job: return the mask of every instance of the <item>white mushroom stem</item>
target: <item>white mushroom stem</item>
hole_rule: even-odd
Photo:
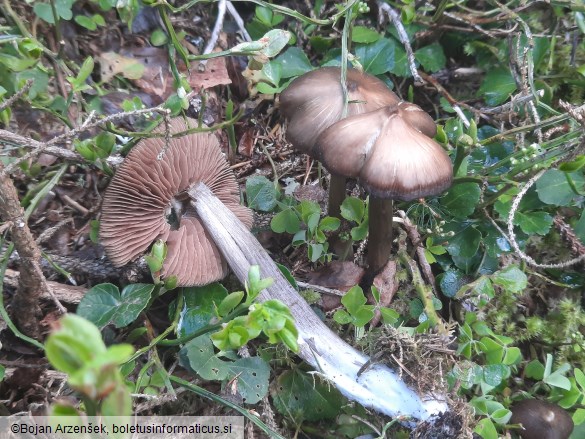
[[[259,265],[263,277],[271,277],[274,281],[273,285],[262,292],[259,297],[260,301],[278,299],[287,305],[294,317],[299,333],[299,356],[313,367],[341,391],[347,397],[379,412],[393,417],[404,416],[423,421],[431,416],[447,410],[447,405],[441,400],[434,397],[421,397],[404,383],[397,374],[387,367],[375,364],[358,374],[369,358],[348,345],[323,323],[281,273],[277,266],[260,244],[232,212],[221,203],[204,184],[198,183],[188,191],[201,222],[213,239],[235,274],[242,283],[246,281],[249,269],[253,265]]]
[[[372,278],[385,266],[391,253],[392,240],[393,200],[378,198],[370,194],[369,205],[369,213],[368,252],[367,256],[368,266],[367,274]]]

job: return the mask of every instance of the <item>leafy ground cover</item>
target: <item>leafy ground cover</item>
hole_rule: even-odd
[[[382,437],[518,437],[520,421],[513,406],[529,397],[548,402],[575,423],[572,439],[585,436],[584,276],[585,246],[584,55],[585,7],[578,1],[410,1],[333,2],[73,0],[3,1],[0,5],[0,183],[2,300],[0,304],[0,389],[2,414],[50,408],[55,413],[219,414],[240,413],[247,417],[247,437],[355,437],[365,434]],[[120,269],[105,258],[98,231],[103,193],[122,158],[156,126],[184,114],[215,132],[243,193],[242,202],[255,212],[254,233],[296,288],[330,327],[377,362],[396,368],[413,389],[446,395],[454,414],[441,433],[426,423],[411,429],[404,419],[390,419],[348,400],[297,358],[297,333],[290,310],[277,300],[260,303],[255,298],[273,283],[253,267],[244,286],[232,277],[203,287],[180,287],[160,274],[169,248],[157,241],[145,257]],[[280,114],[278,96],[295,78],[322,66],[356,67],[381,79],[403,99],[418,104],[438,122],[436,140],[453,160],[454,184],[444,195],[395,204],[394,240],[391,260],[374,282],[364,277],[369,222],[369,196],[356,182],[349,181],[339,218],[327,214],[328,173],[318,162],[294,150],[286,138],[286,122]]]

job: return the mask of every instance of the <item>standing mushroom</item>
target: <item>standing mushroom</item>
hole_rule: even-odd
[[[392,200],[402,200],[406,201],[439,194],[449,188],[452,182],[452,164],[447,154],[440,145],[420,131],[430,132],[430,125],[421,124],[421,131],[411,126],[413,118],[426,120],[417,110],[409,111],[407,107],[395,106],[382,108],[372,112],[346,118],[332,125],[321,134],[317,140],[315,147],[316,156],[332,174],[359,179],[360,184],[370,193],[369,218],[368,273],[372,277],[386,265],[391,250],[392,238]]]
[[[172,137],[166,150],[164,137],[144,139],[134,147],[116,173],[104,195],[100,228],[100,240],[114,265],[121,266],[141,255],[156,240],[161,239],[167,242],[168,251],[162,270],[163,277],[177,276],[178,286],[203,285],[223,278],[227,273],[227,265],[216,246],[206,233],[190,203],[186,192],[193,184],[204,182],[222,202],[250,229],[252,222],[252,216],[250,210],[240,205],[238,185],[220,149],[217,139],[210,133],[197,133],[179,137]],[[170,128],[172,135],[198,126],[196,121],[177,118],[171,121]],[[160,126],[155,132],[162,133]]]
[[[280,108],[283,114],[288,120],[286,136],[296,149],[314,157],[314,145],[318,136],[326,129],[343,117],[344,98],[341,80],[341,69],[337,67],[324,67],[312,71],[295,79],[280,95]],[[362,114],[387,106],[398,104],[401,99],[386,86],[384,82],[373,76],[354,69],[347,69],[347,82],[348,102],[347,116]],[[331,175],[329,192],[329,205],[328,212],[330,216],[340,217],[340,207],[345,197],[345,177]]]

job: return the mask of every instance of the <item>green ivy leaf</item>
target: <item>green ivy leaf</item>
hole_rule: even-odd
[[[519,225],[522,231],[527,234],[531,234],[546,235],[550,229],[553,221],[552,216],[547,213],[542,211],[536,212],[517,212],[514,219],[514,224]]]
[[[177,327],[178,336],[183,337],[193,333],[208,325],[213,317],[215,317],[215,310],[223,300],[227,297],[228,293],[227,289],[218,282],[199,287],[183,287],[184,304],[182,312],[182,316]],[[169,314],[169,318],[172,318],[175,313],[175,307],[170,307]]]
[[[498,271],[491,276],[492,281],[496,284],[509,291],[513,293],[517,293],[525,289],[527,285],[527,277],[525,273],[516,266],[512,265]]]
[[[573,192],[568,182],[564,172],[553,169],[548,169],[536,183],[536,190],[541,201],[547,204],[558,206],[568,206],[578,195]],[[577,186],[583,188],[585,185],[585,178],[582,173],[577,172],[569,174]]]
[[[447,297],[451,298],[455,297],[459,290],[465,285],[466,281],[464,273],[458,270],[448,270],[441,275],[439,283],[440,287],[442,291]]]
[[[298,368],[282,373],[271,388],[271,395],[276,409],[282,414],[292,419],[298,426],[304,421],[313,422],[325,419],[333,419],[339,412],[344,399],[335,387],[303,372]]]
[[[466,218],[474,212],[476,206],[479,201],[481,191],[477,183],[464,183],[453,186],[440,200],[442,206],[452,215],[457,218]]]
[[[120,294],[118,287],[112,284],[106,283],[97,285],[89,290],[82,299],[77,310],[77,314],[87,319],[102,328],[111,322],[118,328],[124,327],[132,323],[145,308],[149,301],[155,285],[150,284],[131,284],[126,286]]]
[[[444,54],[443,49],[441,45],[437,43],[433,43],[433,44],[423,47],[415,51],[414,55],[415,55],[416,60],[420,62],[423,67],[426,71],[435,72],[444,68],[446,64],[446,58]]]
[[[214,347],[209,335],[203,335],[188,342],[180,351],[181,365],[190,369],[197,373],[202,378],[206,380],[224,380],[227,376],[229,372],[228,363],[219,359],[215,353]]]
[[[478,95],[483,97],[487,105],[494,106],[499,105],[506,101],[517,88],[513,76],[508,68],[499,67],[494,69],[489,70],[482,83],[478,92]]]
[[[270,212],[276,207],[279,196],[279,192],[275,187],[274,183],[269,180],[264,176],[260,175],[256,175],[249,177],[246,181],[246,192],[248,208],[265,212]]]
[[[374,29],[363,26],[355,26],[352,30],[352,41],[358,43],[372,43],[379,40],[382,36],[376,31]]]
[[[259,357],[251,357],[247,358],[241,358],[228,365],[228,372],[227,379],[235,381],[238,394],[242,395],[243,401],[247,404],[256,404],[267,394],[269,385],[270,369],[268,363]]]
[[[274,60],[274,64],[280,65],[281,69],[281,73],[280,74],[281,78],[289,78],[302,75],[314,69],[304,51],[298,47],[291,47]]]
[[[446,248],[450,255],[463,258],[472,258],[476,253],[482,238],[481,234],[474,226],[468,226],[451,238],[449,240]]]
[[[355,53],[366,72],[376,76],[391,71],[394,67],[395,63],[394,56],[396,43],[392,40],[386,38],[382,38],[371,44],[356,46]]]

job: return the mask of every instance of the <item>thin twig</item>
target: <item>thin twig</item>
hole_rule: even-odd
[[[327,294],[343,297],[346,294],[342,291],[336,289],[332,289],[325,287],[308,283],[299,281],[297,281],[297,285],[302,288],[309,289],[322,293]]]
[[[576,264],[585,260],[585,254],[582,254],[576,258],[564,262],[552,264],[540,264],[521,250],[516,240],[516,237],[514,233],[514,217],[520,203],[520,202],[526,193],[539,178],[544,174],[546,170],[542,170],[532,177],[525,185],[513,201],[509,214],[507,225],[508,229],[509,240],[517,255],[525,262],[535,267],[542,268],[565,268]]]
[[[227,1],[227,9],[230,14],[236,23],[240,32],[241,32],[243,39],[248,42],[252,41],[252,39],[245,27],[245,24],[234,5],[233,5],[231,1]]]
[[[415,57],[408,36],[397,12],[389,5],[378,0],[378,6],[381,12],[385,12],[392,22],[397,31],[400,41],[403,45],[406,51],[409,68],[416,84],[420,85],[424,84],[424,81],[417,71]]]
[[[68,131],[51,139],[46,142],[38,142],[30,139],[22,144],[34,148],[34,149],[4,168],[0,173],[0,178],[11,173],[20,166],[20,164],[29,160],[34,159],[43,153],[47,151],[49,147],[53,147],[57,144],[65,142],[76,137],[82,132],[104,124],[131,116],[153,113],[154,112],[161,114],[163,117],[168,115],[171,111],[161,106],[151,108],[135,110],[128,112],[117,113],[97,120],[93,122]],[[0,130],[0,140],[9,140],[19,138],[24,139],[5,130]],[[81,156],[75,155],[76,158]]]
[[[510,101],[502,105],[495,107],[480,108],[480,112],[487,114],[497,114],[506,113],[512,110],[515,106],[527,103],[534,100],[536,96],[541,98],[544,94],[544,90],[538,90],[535,97],[533,94],[528,95],[524,95],[518,94],[510,98]]]
[[[215,24],[210,37],[207,44],[204,49],[203,54],[206,55],[212,52],[214,49],[218,40],[221,31],[223,27],[223,24],[227,7],[227,3],[226,0],[218,0],[218,12]],[[204,59],[200,61],[199,68],[204,69],[208,60]]]
[[[20,90],[19,90],[13,95],[5,101],[0,104],[0,112],[2,112],[5,108],[9,108],[10,107],[31,88],[33,84],[33,80],[29,78],[26,82]]]

